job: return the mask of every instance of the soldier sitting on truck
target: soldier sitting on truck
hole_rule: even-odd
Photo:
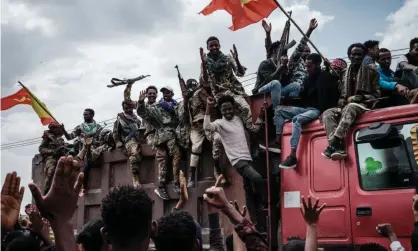
[[[206,101],[209,96],[211,96],[211,90],[209,85],[201,79],[200,83],[200,87],[192,96],[190,107],[192,120],[191,125],[190,139],[192,143],[190,161],[190,170],[188,183],[188,187],[195,187],[195,177],[196,169],[199,163],[201,153],[205,137],[212,143],[212,156],[214,163],[214,173],[216,180],[220,174],[224,173],[221,169],[219,164],[220,154],[222,150],[222,143],[217,132],[204,131],[203,127],[203,123],[206,107],[207,106]],[[218,118],[217,109],[212,109],[211,116],[211,122]],[[222,185],[226,182],[225,178],[222,179]]]
[[[303,37],[290,58],[288,69],[287,71],[287,58],[276,58],[280,55],[279,50],[280,43],[276,42],[271,46],[271,51],[273,49],[272,58],[263,61],[259,66],[256,86],[263,86],[257,90],[257,93],[262,93],[271,92],[274,111],[281,103],[281,96],[298,97],[303,84],[308,76],[304,62],[307,55],[304,50],[307,48],[307,39]],[[281,129],[276,121],[276,137],[275,141],[269,143],[269,150],[273,152],[280,153],[281,151]],[[318,24],[316,19],[312,19],[308,30],[306,33],[306,37],[310,37],[311,33],[317,28]],[[282,73],[288,71],[289,71],[289,79],[288,83],[283,83]],[[265,149],[265,146],[261,145],[261,148]]]
[[[257,135],[251,132],[252,122],[252,118],[250,106],[245,99],[247,95],[242,85],[235,76],[242,77],[245,75],[246,68],[241,63],[238,57],[238,53],[235,44],[231,52],[232,56],[223,54],[220,50],[220,46],[219,39],[213,36],[212,36],[207,39],[206,43],[209,53],[205,54],[202,47],[200,48],[201,66],[201,73],[200,78],[210,85],[213,97],[217,100],[224,95],[229,95],[235,99],[235,104],[239,111],[245,127],[250,133],[251,149],[251,153],[253,158],[257,157],[258,151]]]
[[[64,128],[64,134],[67,140],[71,140],[75,139],[74,146],[70,153],[73,155],[77,155],[82,148],[83,144],[84,137],[93,137],[93,147],[98,147],[98,137],[100,132],[102,128],[94,119],[95,114],[94,109],[86,108],[83,113],[84,122],[74,128],[74,129],[69,135]]]
[[[48,127],[49,130],[44,131],[42,138],[42,141],[39,147],[39,152],[42,156],[44,161],[44,175],[45,179],[44,188],[44,195],[46,195],[49,190],[52,183],[52,179],[54,175],[57,162],[60,157],[65,155],[66,150],[66,146],[63,138],[62,137],[64,133],[63,130],[64,130],[62,126],[55,122],[51,122]]]
[[[154,143],[155,146],[166,150],[172,159],[173,172],[174,176],[174,191],[179,194],[180,190],[179,176],[180,166],[180,147],[177,141],[175,131],[178,124],[178,119],[175,112],[176,101],[172,98],[174,94],[171,87],[164,87],[160,90],[163,94],[163,98],[158,103],[151,105],[145,105],[145,91],[141,91],[139,96],[137,112],[140,117],[152,125],[156,130],[156,135]],[[166,189],[166,169],[167,167],[165,161],[158,163],[160,169],[159,172],[159,186],[155,189],[155,193],[163,199],[167,199],[168,197]]]
[[[141,121],[139,119],[134,113],[133,111],[136,106],[136,104],[131,101],[130,95],[130,91],[132,87],[132,84],[127,84],[124,94],[124,101],[122,102],[123,112],[118,114],[116,120],[114,124],[113,133],[113,138],[116,143],[116,148],[119,149],[125,148],[125,152],[128,156],[131,169],[132,173],[133,185],[136,187],[140,185],[139,172],[139,164],[141,160],[139,139],[139,129],[141,125]]]
[[[219,133],[223,145],[227,156],[232,165],[243,178],[244,188],[247,207],[250,211],[250,215],[255,215],[254,210],[259,209],[263,207],[260,194],[262,193],[263,179],[261,175],[256,171],[252,165],[252,158],[249,151],[244,128],[243,123],[240,117],[235,115],[235,101],[233,97],[225,95],[219,98],[218,102],[222,115],[222,119],[218,119],[211,123],[211,111],[213,108],[215,101],[212,97],[207,97],[207,103],[203,126],[204,130],[206,130]],[[263,123],[264,113],[264,106],[262,106],[258,119],[251,127],[252,132],[257,132]],[[254,203],[249,202],[254,201]]]
[[[329,109],[324,112],[322,118],[329,144],[322,154],[326,159],[339,160],[344,159],[347,155],[344,142],[348,131],[358,117],[365,112],[375,107],[377,100],[381,96],[381,92],[379,82],[379,77],[377,71],[362,63],[367,50],[362,43],[356,43],[349,46],[347,54],[351,62],[350,66],[344,71],[342,79],[340,82],[340,98],[338,102],[338,107]]]

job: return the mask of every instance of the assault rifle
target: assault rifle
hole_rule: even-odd
[[[111,85],[107,85],[108,88],[112,88],[117,86],[131,84],[135,83],[135,82],[143,79],[150,76],[151,75],[142,75],[140,76],[135,78],[129,79],[123,78],[125,79],[112,78],[110,82],[112,83]]]

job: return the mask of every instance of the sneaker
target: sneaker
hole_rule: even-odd
[[[166,188],[163,186],[159,186],[159,187],[154,190],[154,191],[161,199],[165,200],[169,200],[169,198]]]
[[[272,152],[280,154],[281,152],[281,146],[280,146],[274,141],[270,141],[268,144],[268,148],[269,152]],[[265,144],[259,144],[259,147],[264,150],[266,150],[266,148]]]
[[[279,167],[285,169],[292,169],[296,167],[297,163],[297,158],[289,155],[285,160],[285,161],[281,163]]]
[[[346,154],[345,150],[340,149],[336,149],[331,155],[331,159],[334,161],[337,161],[345,159],[347,156],[347,152]]]
[[[327,159],[331,159],[331,157],[334,152],[335,151],[333,147],[329,146],[327,146],[327,148],[320,154]]]
[[[179,182],[175,182],[173,187],[173,191],[178,194],[180,194],[180,190],[181,192],[180,187],[180,183]]]

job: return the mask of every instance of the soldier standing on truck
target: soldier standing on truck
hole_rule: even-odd
[[[223,172],[219,166],[220,155],[222,151],[222,143],[219,134],[220,133],[208,131],[203,129],[203,122],[207,105],[206,101],[209,96],[211,96],[211,92],[210,85],[205,82],[201,78],[200,83],[200,88],[192,95],[190,107],[192,120],[191,123],[191,130],[190,137],[192,145],[190,160],[190,165],[188,187],[195,187],[195,179],[196,169],[199,163],[200,157],[203,150],[202,148],[205,137],[212,143],[212,156],[214,163],[214,173],[216,180]],[[211,122],[217,119],[220,117],[215,108],[211,111]],[[222,178],[221,184],[225,184],[226,180]]]
[[[325,111],[322,116],[325,129],[329,144],[322,154],[325,158],[335,160],[341,160],[346,158],[347,154],[345,150],[345,138],[348,131],[358,117],[365,112],[373,108],[381,96],[381,92],[379,82],[379,76],[377,71],[362,63],[367,51],[364,45],[360,43],[356,43],[349,46],[347,54],[351,62],[350,66],[343,72],[343,76],[340,82],[340,96],[337,108],[331,108]]]
[[[116,148],[119,149],[125,148],[125,152],[128,156],[133,178],[133,186],[137,188],[140,184],[139,173],[139,164],[141,160],[140,149],[139,129],[141,125],[141,121],[139,119],[133,112],[136,105],[131,99],[130,97],[132,85],[134,83],[128,83],[125,89],[124,94],[124,101],[122,102],[123,112],[118,114],[116,120],[114,124],[113,133],[113,138],[116,143]]]
[[[144,120],[151,124],[156,130],[156,136],[154,142],[155,146],[166,150],[172,159],[173,172],[174,176],[174,191],[179,194],[180,190],[179,174],[180,162],[180,148],[176,138],[176,134],[175,131],[178,125],[178,119],[175,112],[175,107],[178,103],[172,98],[174,93],[171,87],[164,87],[160,90],[163,94],[163,98],[158,103],[147,106],[144,101],[146,96],[145,91],[141,91],[139,97],[137,111],[138,115]],[[164,159],[164,161],[158,163],[159,168],[159,186],[155,189],[155,193],[163,199],[167,199],[168,197],[166,189],[166,171],[167,167]]]
[[[200,78],[205,82],[209,84],[214,98],[217,100],[224,95],[228,95],[234,98],[236,107],[238,109],[243,122],[246,129],[250,132],[251,152],[253,158],[257,157],[258,153],[258,145],[257,134],[251,133],[252,121],[252,116],[250,107],[245,98],[247,96],[243,87],[236,77],[244,77],[246,69],[241,63],[238,57],[238,53],[235,44],[231,52],[232,56],[223,54],[220,50],[220,44],[218,38],[212,36],[208,38],[206,42],[209,53],[205,54],[202,47],[200,48],[201,66],[201,74]]]
[[[62,126],[55,122],[51,122],[48,127],[49,130],[44,131],[44,133],[42,137],[42,141],[39,147],[39,152],[42,156],[44,161],[44,175],[45,179],[44,188],[44,195],[46,195],[49,190],[52,183],[52,179],[54,175],[57,162],[60,157],[65,155],[66,147],[64,140],[62,137],[64,133],[63,130],[64,130]]]

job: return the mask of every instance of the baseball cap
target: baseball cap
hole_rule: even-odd
[[[160,89],[160,92],[163,92],[165,90],[172,91],[170,92],[174,93],[173,89],[171,87],[167,86],[163,87]]]

